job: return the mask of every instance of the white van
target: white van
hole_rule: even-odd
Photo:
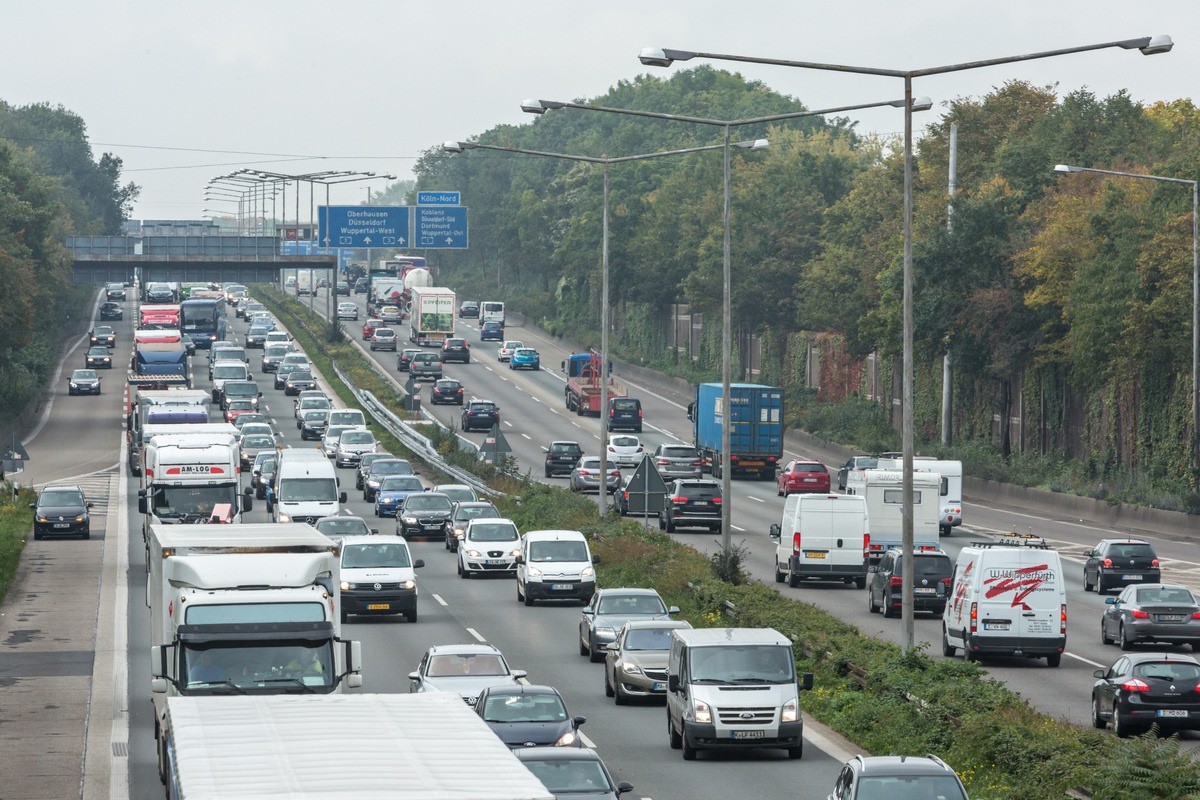
[[[1067,626],[1066,588],[1059,553],[1048,548],[1041,538],[1011,534],[994,543],[976,542],[960,551],[955,567],[950,599],[943,613],[943,654],[949,657],[962,647],[967,661],[977,661],[990,656],[1046,658],[1049,667],[1059,667],[1065,647]]]
[[[941,507],[939,521],[939,534],[950,535],[953,527],[961,526],[963,519],[963,469],[962,462],[958,460],[942,460],[926,456],[914,456],[913,471],[937,473],[941,479],[940,493],[941,499]],[[880,458],[876,468],[882,469],[903,470],[903,460],[898,458],[892,459]]]
[[[320,450],[289,448],[281,452],[272,488],[268,493],[267,510],[274,522],[305,522],[312,525],[321,518],[338,514],[342,503],[347,503],[347,493],[339,490],[339,483],[334,466]]]
[[[668,664],[667,716],[670,747],[681,750],[684,760],[693,760],[701,749],[732,748],[778,748],[786,750],[790,759],[803,757],[803,722],[798,692],[812,688],[813,674],[808,672],[798,682],[791,639],[770,628],[673,629]]]
[[[368,423],[362,410],[358,409],[336,409],[331,411],[328,423],[329,427],[343,425],[355,426],[365,428]]]
[[[347,622],[349,615],[404,615],[410,623],[418,620],[418,590],[415,570],[424,567],[424,559],[413,559],[407,542],[403,537],[390,535],[362,534],[338,538],[341,549],[340,582],[341,622]]]
[[[530,607],[537,600],[572,599],[587,604],[595,592],[595,570],[593,565],[599,562],[599,557],[591,554],[586,537],[580,531],[564,530],[527,531],[521,538],[516,570],[517,600]]]
[[[866,498],[869,526],[868,560],[871,566],[875,566],[886,551],[902,545],[904,491],[903,493],[903,470],[868,469],[852,471],[847,476],[846,493]],[[938,546],[941,479],[937,473],[913,471],[913,520],[914,540],[915,546]]]
[[[499,323],[502,330],[505,326],[505,303],[498,301],[485,301],[481,303],[479,323],[482,328],[483,323],[492,322]]]
[[[794,589],[804,579],[831,580],[855,584],[857,588],[865,588],[868,563],[868,513],[866,497],[855,495],[792,494],[786,499],[781,523],[770,527],[770,538],[778,540],[775,561],[775,581],[781,583],[785,581]]]

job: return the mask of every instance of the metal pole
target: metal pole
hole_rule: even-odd
[[[912,233],[913,202],[912,193],[912,78],[905,75],[904,144],[903,297],[903,375],[902,398],[903,504],[902,545],[903,551],[902,624],[901,648],[907,653],[911,651],[915,642],[913,593],[915,568],[914,547],[913,465],[914,454],[913,431],[913,312]]]
[[[606,160],[603,164],[602,266],[601,346],[601,361],[600,368],[601,384],[600,407],[600,466],[601,480],[599,485],[598,498],[601,518],[606,516],[608,511],[608,498],[607,489],[608,467],[607,453],[608,441],[608,406],[609,398],[608,385],[609,333],[608,329],[609,305],[609,164]]]
[[[337,283],[338,272],[336,262],[333,272],[327,294],[327,318],[330,322],[331,326],[336,326],[337,321],[334,316],[333,311],[333,299]],[[324,254],[329,256],[329,215],[330,193],[329,183],[326,183],[326,200]]]
[[[948,338],[946,343],[946,351],[943,356],[942,395],[941,430],[941,441],[943,446],[949,446],[952,439],[952,368]],[[957,144],[957,122],[950,125],[950,141],[947,216],[947,230],[952,231],[953,206],[952,199],[956,192]]]
[[[724,127],[723,148],[723,293],[722,316],[722,367],[721,452],[720,460],[722,488],[722,541],[722,552],[727,566],[731,551],[731,469],[730,465],[732,412],[731,381],[731,235],[730,213],[731,153],[730,146],[731,126],[727,123]]]

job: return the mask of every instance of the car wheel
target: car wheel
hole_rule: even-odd
[[[957,648],[951,645],[948,638],[948,633],[944,624],[943,626],[942,645],[942,653],[944,657],[955,657],[957,650]]]
[[[796,574],[792,571],[790,561],[788,567],[787,581],[790,588],[798,588],[800,581],[800,576]]]
[[[1121,623],[1118,630],[1118,643],[1121,649],[1127,651],[1132,649],[1135,642],[1134,640],[1130,640],[1127,636],[1126,630],[1123,623]]]
[[[681,748],[682,744],[682,737],[675,731],[668,712],[667,720],[668,726],[669,744],[671,748],[677,750]]]
[[[418,619],[418,613],[415,608],[410,612],[406,612],[405,617],[409,623],[416,623]]]
[[[90,539],[90,530],[84,530],[81,535],[81,539],[87,540]]]
[[[1105,583],[1103,570],[1098,570],[1097,572],[1095,590],[1097,593],[1102,595],[1107,593],[1108,589]]]
[[[788,748],[787,751],[788,758],[794,760],[803,758],[803,740],[801,739],[799,744],[796,747]]]
[[[787,575],[786,572],[780,569],[777,558],[776,558],[774,570],[775,583],[783,583],[786,579]]]
[[[463,568],[462,560],[458,559],[456,563],[457,574],[461,579],[465,579],[469,577],[469,573]]]
[[[524,606],[530,607],[534,605],[534,600],[532,596],[526,590],[524,597]]]
[[[1100,637],[1103,645],[1112,645],[1114,641],[1107,633],[1107,631],[1103,617],[1100,624]]]
[[[35,529],[33,535],[34,540],[40,540],[43,538],[43,534],[39,531]]]
[[[1103,730],[1107,728],[1108,724],[1106,720],[1101,716],[1097,699],[1093,695],[1091,706],[1092,723],[1094,728]]]
[[[666,529],[665,520],[664,516],[660,514],[658,518],[659,525],[659,529],[665,531]]]
[[[665,529],[667,533],[675,532],[676,529],[676,525],[672,517],[664,517],[665,521]]]
[[[684,735],[681,742],[682,756],[685,761],[693,761],[696,759],[698,752],[687,739]]]
[[[882,601],[883,605],[882,606],[883,616],[886,618],[895,618],[897,615],[897,610],[886,596]]]
[[[523,602],[524,597],[523,597],[521,585],[519,581],[514,581],[516,588],[516,596],[518,603]]]
[[[869,613],[879,613],[881,607],[875,603],[874,598],[873,592],[868,591],[868,609]]]
[[[1083,581],[1084,591],[1087,592],[1093,591],[1094,586],[1089,579],[1087,570],[1085,567],[1083,574]]]
[[[980,661],[978,654],[968,646],[964,646],[964,654],[965,660],[969,663],[975,663]]]
[[[605,671],[604,684],[605,697],[615,697],[615,692],[611,682],[610,683],[608,671],[606,667]],[[620,704],[619,700],[617,704]]]
[[[1118,709],[1114,705],[1112,718],[1113,728],[1114,732],[1118,738],[1128,738],[1136,733],[1132,726],[1127,723],[1122,723]]]
[[[777,496],[780,497],[786,497],[785,493],[783,489],[777,487]]]
[[[1047,656],[1047,666],[1051,668],[1058,668],[1061,664],[1062,653],[1054,653]]]
[[[591,663],[598,663],[604,661],[605,657],[605,653],[603,649],[596,646],[595,642],[589,642],[589,659]]]

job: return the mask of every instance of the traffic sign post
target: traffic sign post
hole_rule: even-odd
[[[486,464],[497,465],[501,455],[511,452],[511,448],[497,424],[490,429],[479,451],[482,459]]]
[[[468,209],[464,206],[431,205],[415,207],[415,228],[412,246],[425,249],[468,249]]]
[[[625,489],[631,501],[635,496],[641,500],[640,512],[644,515],[646,527],[651,513],[658,515],[665,507],[666,484],[658,471],[651,458],[644,456],[635,469]],[[634,513],[632,501],[629,505],[629,513]]]
[[[327,243],[332,248],[410,247],[410,206],[321,206],[318,218],[318,242]]]

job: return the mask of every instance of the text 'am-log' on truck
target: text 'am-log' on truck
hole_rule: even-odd
[[[168,775],[167,749],[173,733],[167,714],[168,698],[291,694],[318,696],[361,686],[361,643],[340,639],[340,547],[306,523],[239,525],[151,525],[148,543],[147,603],[151,619],[151,689],[154,706],[160,777]]]
[[[695,400],[688,405],[688,418],[693,424],[693,442],[706,468],[710,469],[715,478],[722,478],[722,428],[727,422],[730,426],[730,476],[754,476],[761,480],[774,480],[783,454],[783,389],[759,384],[734,383],[730,387],[730,410],[726,413],[722,383],[704,383],[697,386]]]
[[[564,400],[566,409],[580,415],[601,415],[602,385],[607,379],[609,399],[626,397],[625,387],[612,377],[612,365],[610,360],[606,369],[602,368],[603,360],[598,351],[592,350],[587,353],[571,353],[562,363],[561,367],[566,377],[566,385],[564,391]]]

